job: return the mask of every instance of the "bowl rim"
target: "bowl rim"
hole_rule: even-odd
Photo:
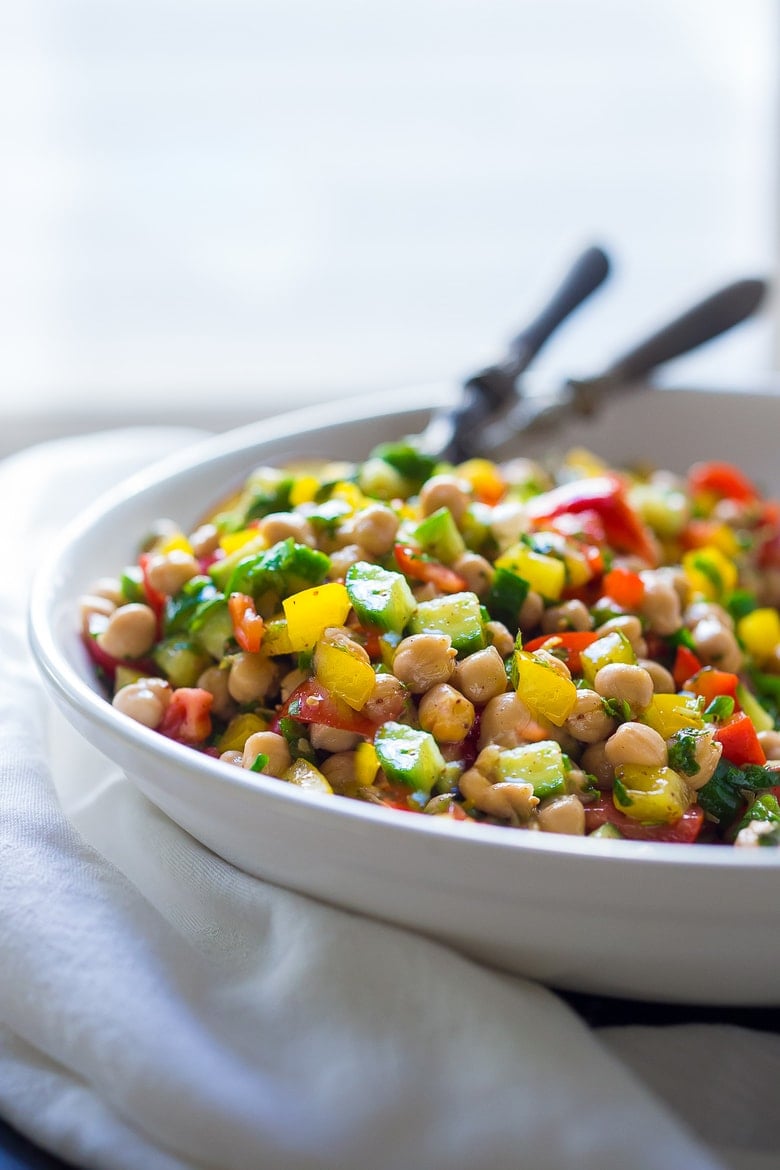
[[[241,772],[141,725],[116,710],[107,699],[83,679],[58,639],[52,619],[56,589],[74,547],[96,528],[109,523],[116,510],[179,479],[191,476],[206,462],[249,460],[253,451],[306,432],[408,414],[426,413],[452,399],[451,388],[439,384],[411,387],[392,396],[392,405],[363,407],[362,401],[352,397],[292,411],[201,439],[129,476],[100,496],[70,521],[54,539],[35,570],[30,592],[27,619],[28,638],[34,660],[46,684],[66,706],[125,745],[127,751],[170,761],[176,768],[193,769],[205,779],[247,790],[320,816],[367,826],[377,832],[404,832],[427,839],[459,841],[467,848],[552,854],[590,864],[631,859],[634,863],[688,871],[742,869],[765,871],[780,868],[780,850],[741,850],[721,845],[609,840],[507,830],[504,826],[451,822],[445,817],[426,817],[354,800],[307,792],[276,778]],[[664,389],[659,392],[668,397],[707,393],[696,389]],[[770,388],[739,397],[770,397]],[[713,391],[721,399],[727,391]]]

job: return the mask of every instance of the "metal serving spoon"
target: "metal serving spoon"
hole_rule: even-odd
[[[578,257],[546,305],[534,320],[513,339],[503,359],[469,378],[464,384],[461,400],[456,406],[437,411],[422,434],[414,440],[415,447],[423,453],[451,462],[460,462],[474,452],[475,441],[485,427],[503,415],[519,398],[518,378],[527,370],[542,347],[560,325],[605,281],[610,269],[609,259],[602,249],[594,246],[589,248]]]

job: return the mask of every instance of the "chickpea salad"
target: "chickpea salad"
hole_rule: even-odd
[[[697,464],[684,477],[652,469],[614,470],[585,450],[574,450],[552,469],[522,458],[499,465],[481,458],[443,466],[404,442],[379,446],[364,462],[283,469],[260,467],[192,532],[169,519],[156,521],[131,565],[94,583],[80,601],[83,640],[116,711],[222,762],[312,790],[431,816],[552,833],[758,848],[780,846],[780,503],[767,499],[739,469],[722,461]]]

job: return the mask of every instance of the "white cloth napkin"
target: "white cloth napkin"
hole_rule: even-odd
[[[780,1164],[776,1127],[780,1037],[731,1028],[614,1029],[595,1034],[554,994],[525,980],[488,970],[437,943],[324,905],[251,878],[209,852],[153,807],[124,776],[49,709],[27,649],[23,630],[28,576],[51,534],[104,487],[192,437],[191,432],[156,429],[116,432],[36,447],[0,465],[5,560],[0,598],[0,1114],[39,1143],[82,1167],[112,1170],[474,1170],[577,1170],[766,1169]]]

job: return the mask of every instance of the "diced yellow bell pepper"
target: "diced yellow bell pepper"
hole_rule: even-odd
[[[602,667],[613,663],[636,664],[636,655],[630,642],[621,631],[609,631],[580,652],[581,671],[588,686],[592,688],[596,675]]]
[[[165,537],[156,545],[156,553],[165,554],[175,551],[182,551],[191,555],[193,551],[192,546],[187,536],[180,532]]]
[[[345,586],[337,581],[304,590],[284,600],[283,607],[287,621],[289,641],[293,652],[313,649],[317,641],[328,626],[342,626],[352,606]]]
[[[314,499],[320,487],[320,481],[316,476],[309,474],[303,474],[296,477],[290,492],[290,506],[295,507],[301,504],[308,503]]]
[[[226,532],[220,537],[219,544],[227,557],[242,550],[247,554],[262,551],[268,544],[256,528],[247,528],[234,532]]]
[[[361,509],[369,502],[358,485],[349,481],[340,481],[334,485],[331,491],[331,497],[342,500],[348,504],[355,511]]]
[[[566,583],[566,566],[562,560],[548,555],[539,553],[520,543],[509,548],[495,560],[496,568],[505,568],[528,581],[530,588],[549,600],[554,601],[559,599]]]
[[[266,623],[263,636],[262,647],[264,653],[270,657],[289,654],[294,652],[290,641],[287,620],[279,618]]]
[[[770,658],[773,651],[780,641],[780,617],[775,609],[766,607],[754,610],[740,619],[737,625],[737,632],[739,639],[757,664],[761,664]]]
[[[358,744],[355,753],[355,762],[354,767],[356,784],[360,787],[368,787],[372,785],[379,769],[379,760],[373,744],[364,740]]]
[[[293,784],[309,791],[327,794],[333,794],[333,789],[324,774],[315,766],[304,759],[299,757],[284,773],[283,779]]]
[[[461,463],[457,468],[457,475],[470,484],[476,496],[491,503],[497,502],[504,494],[506,490],[506,484],[497,466],[493,461],[482,458],[474,458]]]
[[[518,682],[517,695],[528,708],[534,716],[544,717],[557,726],[562,726],[575,707],[577,696],[577,691],[574,683],[528,653],[523,651],[515,651],[515,665]]]
[[[655,694],[650,704],[640,716],[639,720],[656,730],[664,739],[668,739],[682,729],[701,729],[705,725],[701,713],[701,701],[697,696],[672,694]]]
[[[670,540],[679,535],[690,518],[691,510],[690,502],[686,494],[678,489],[651,483],[638,483],[629,488],[629,501],[643,519],[661,539]]]
[[[330,693],[342,699],[355,710],[360,710],[373,692],[375,688],[376,677],[371,664],[353,654],[343,645],[335,645],[320,639],[316,644],[314,656],[314,671],[316,676]]]
[[[564,462],[567,469],[576,473],[577,477],[592,477],[602,475],[608,466],[601,459],[585,447],[576,447],[567,452]]]
[[[677,821],[690,806],[693,800],[692,790],[683,778],[674,770],[666,766],[623,765],[616,768],[613,801],[616,808],[630,818],[648,824],[665,824]]]
[[[217,747],[220,753],[231,750],[242,751],[247,740],[251,735],[268,729],[268,721],[253,713],[245,713],[237,716],[231,720],[217,743]]]
[[[720,600],[735,588],[738,578],[737,568],[733,560],[723,554],[720,549],[711,544],[701,548],[688,551],[683,555],[682,563],[685,574],[693,594],[704,600],[716,601]]]

